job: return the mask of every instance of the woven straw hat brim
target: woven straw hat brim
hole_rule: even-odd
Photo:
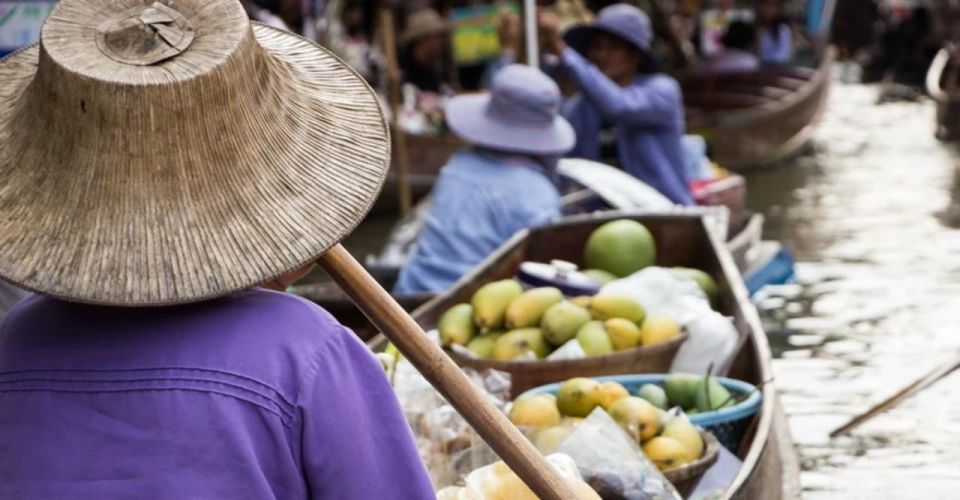
[[[249,74],[262,102],[237,102],[217,88],[209,95],[190,96],[192,112],[185,112],[181,102],[171,103],[169,116],[140,116],[132,106],[129,138],[117,127],[97,127],[97,102],[138,96],[98,94],[85,87],[69,103],[39,95],[37,44],[0,60],[0,277],[30,290],[76,302],[128,306],[149,306],[193,302],[229,294],[282,274],[316,258],[354,229],[376,200],[390,163],[389,131],[376,96],[360,76],[326,50],[296,35],[254,23],[251,30],[268,56],[255,62],[267,66]],[[234,107],[248,108],[257,119],[237,123]]]

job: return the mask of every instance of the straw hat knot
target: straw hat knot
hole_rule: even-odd
[[[274,277],[314,259],[349,233],[368,211],[383,184],[390,157],[389,133],[377,98],[361,77],[324,49],[296,35],[250,22],[238,0],[178,0],[174,6],[147,0],[61,0],[43,26],[40,42],[0,61],[0,277],[33,290],[74,301],[121,305],[158,305],[196,301],[230,293]]]
[[[119,62],[136,65],[149,65],[180,55],[191,43],[194,36],[193,28],[184,16],[176,10],[158,2],[149,5],[139,5],[128,9],[115,18],[105,20],[97,29],[97,44],[102,53]]]

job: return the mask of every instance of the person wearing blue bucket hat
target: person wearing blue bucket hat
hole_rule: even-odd
[[[560,215],[560,196],[553,180],[556,161],[573,148],[575,141],[574,129],[560,114],[562,98],[556,83],[538,69],[514,64],[506,67],[495,75],[490,93],[458,96],[448,101],[445,111],[448,126],[458,136],[472,145],[453,156],[441,172],[431,194],[431,206],[411,257],[401,271],[395,290],[399,293],[442,292],[519,230],[538,225]]]
[[[636,7],[620,3],[602,9],[593,23],[575,26],[561,35],[555,18],[541,12],[540,26],[545,38],[545,49],[558,55],[563,72],[581,91],[565,104],[563,114],[576,129],[577,143],[570,156],[586,158],[616,165],[655,188],[676,203],[686,205],[694,204],[683,168],[685,155],[682,140],[685,129],[682,95],[678,82],[667,75],[656,72],[655,60],[652,55],[653,31],[648,15]]]

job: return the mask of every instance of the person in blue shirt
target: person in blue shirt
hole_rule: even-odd
[[[766,65],[782,65],[789,64],[793,56],[793,48],[792,30],[787,18],[783,15],[780,0],[761,0],[756,8],[757,17],[761,28],[759,43],[760,61]]]
[[[625,4],[615,4],[601,10],[594,23],[574,27],[561,36],[556,17],[541,12],[540,27],[545,39],[545,49],[559,56],[560,66],[565,74],[581,91],[564,105],[563,114],[573,126],[577,135],[577,143],[570,156],[590,159],[617,166],[650,185],[676,203],[686,205],[693,204],[683,167],[685,158],[682,142],[685,126],[681,88],[673,78],[657,72],[651,49],[653,34],[649,18],[638,8]]]
[[[447,124],[454,133],[472,145],[454,155],[441,172],[431,194],[431,205],[411,257],[402,269],[394,291],[398,293],[442,292],[519,230],[538,225],[560,215],[560,196],[553,179],[556,161],[575,144],[574,130],[559,114],[562,100],[557,84],[539,70],[522,65],[510,65],[499,71],[493,80],[491,92],[479,95],[462,95],[449,100],[445,109]]]

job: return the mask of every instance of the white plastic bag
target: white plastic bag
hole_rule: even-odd
[[[711,310],[707,298],[694,280],[677,274],[669,269],[660,267],[648,267],[631,275],[605,285],[600,291],[601,295],[608,293],[626,295],[641,303],[649,316],[665,315],[673,318],[683,326],[700,316]]]
[[[714,311],[708,311],[685,325],[689,335],[688,340],[682,345],[671,366],[671,372],[690,373],[700,375],[706,375],[711,366],[713,367],[712,375],[725,375],[731,366],[738,343],[739,335],[730,319]]]
[[[502,462],[497,462],[473,471],[466,477],[464,486],[447,488],[438,493],[438,500],[491,500],[500,499],[523,500],[536,500],[536,495]],[[599,500],[599,496],[588,487],[582,480],[575,463],[569,456],[561,454],[553,454],[546,457],[547,462],[572,486],[579,500]]]
[[[698,374],[706,374],[710,366],[714,366],[712,375],[723,375],[730,366],[738,344],[739,336],[731,321],[711,309],[707,298],[694,280],[663,267],[649,267],[622,279],[609,283],[601,289],[600,293],[612,293],[626,295],[640,302],[649,316],[665,315],[674,319],[688,332],[688,339],[681,347],[671,366],[671,371]]]
[[[580,343],[576,338],[570,340],[550,354],[544,359],[554,361],[580,359],[587,357],[587,356]]]

